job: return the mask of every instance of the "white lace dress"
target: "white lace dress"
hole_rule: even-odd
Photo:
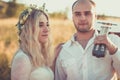
[[[53,80],[53,73],[50,68],[46,67],[42,67],[42,68],[35,69],[35,70],[31,72],[30,79],[31,80]]]
[[[24,53],[22,50],[19,50],[17,54],[15,56],[12,63],[11,72],[11,80],[54,80],[54,76],[52,70],[48,67],[46,67],[46,66],[33,69],[33,67],[27,55],[25,54]]]

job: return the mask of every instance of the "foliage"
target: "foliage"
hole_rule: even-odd
[[[10,17],[15,17],[19,15],[21,10],[22,10],[26,7],[22,4],[18,4],[13,2],[8,2],[8,7],[6,13],[7,16]]]
[[[8,4],[7,12],[5,13],[9,16],[7,17],[13,17],[15,15],[17,6],[16,3],[10,2]]]
[[[67,19],[67,15],[63,12],[54,12],[49,14],[51,18],[58,19]]]
[[[67,17],[69,9],[69,7],[68,9],[66,6],[65,11],[59,11],[51,13],[49,13],[50,17],[56,19],[64,19],[64,20],[68,19],[68,15]]]
[[[103,14],[101,15],[97,15],[97,19],[105,20],[107,17],[107,16]]]
[[[0,80],[10,80],[10,71],[9,62],[6,54],[2,53],[0,53]]]
[[[14,2],[14,0],[13,1],[7,2],[8,8],[7,6],[7,10],[4,11],[6,11],[4,15],[6,15],[6,17],[18,17],[22,10],[26,8],[27,7],[23,4],[19,4]],[[66,8],[65,11],[62,11],[50,13],[49,14],[51,18],[62,19],[68,19],[67,15],[69,10],[70,9]],[[1,13],[3,14],[2,11]],[[16,1],[17,0],[15,0],[15,1]]]
[[[5,18],[8,17],[6,18],[11,17],[17,17],[20,13],[25,7],[25,5],[24,4],[20,4],[16,3],[16,0],[11,1],[7,2],[1,1],[0,12],[0,18]]]

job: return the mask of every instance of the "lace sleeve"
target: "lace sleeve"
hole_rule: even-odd
[[[31,71],[31,64],[29,58],[28,59],[27,55],[19,53],[14,57],[12,64],[11,71],[11,80],[29,80],[29,76]]]

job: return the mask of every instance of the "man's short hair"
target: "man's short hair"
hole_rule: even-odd
[[[73,3],[72,7],[72,11],[73,9],[75,4],[80,1],[86,1],[84,0],[77,0]],[[92,0],[87,0],[94,6],[96,6],[96,3]]]

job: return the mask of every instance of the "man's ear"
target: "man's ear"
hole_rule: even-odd
[[[95,17],[97,21],[98,16],[95,12]]]

